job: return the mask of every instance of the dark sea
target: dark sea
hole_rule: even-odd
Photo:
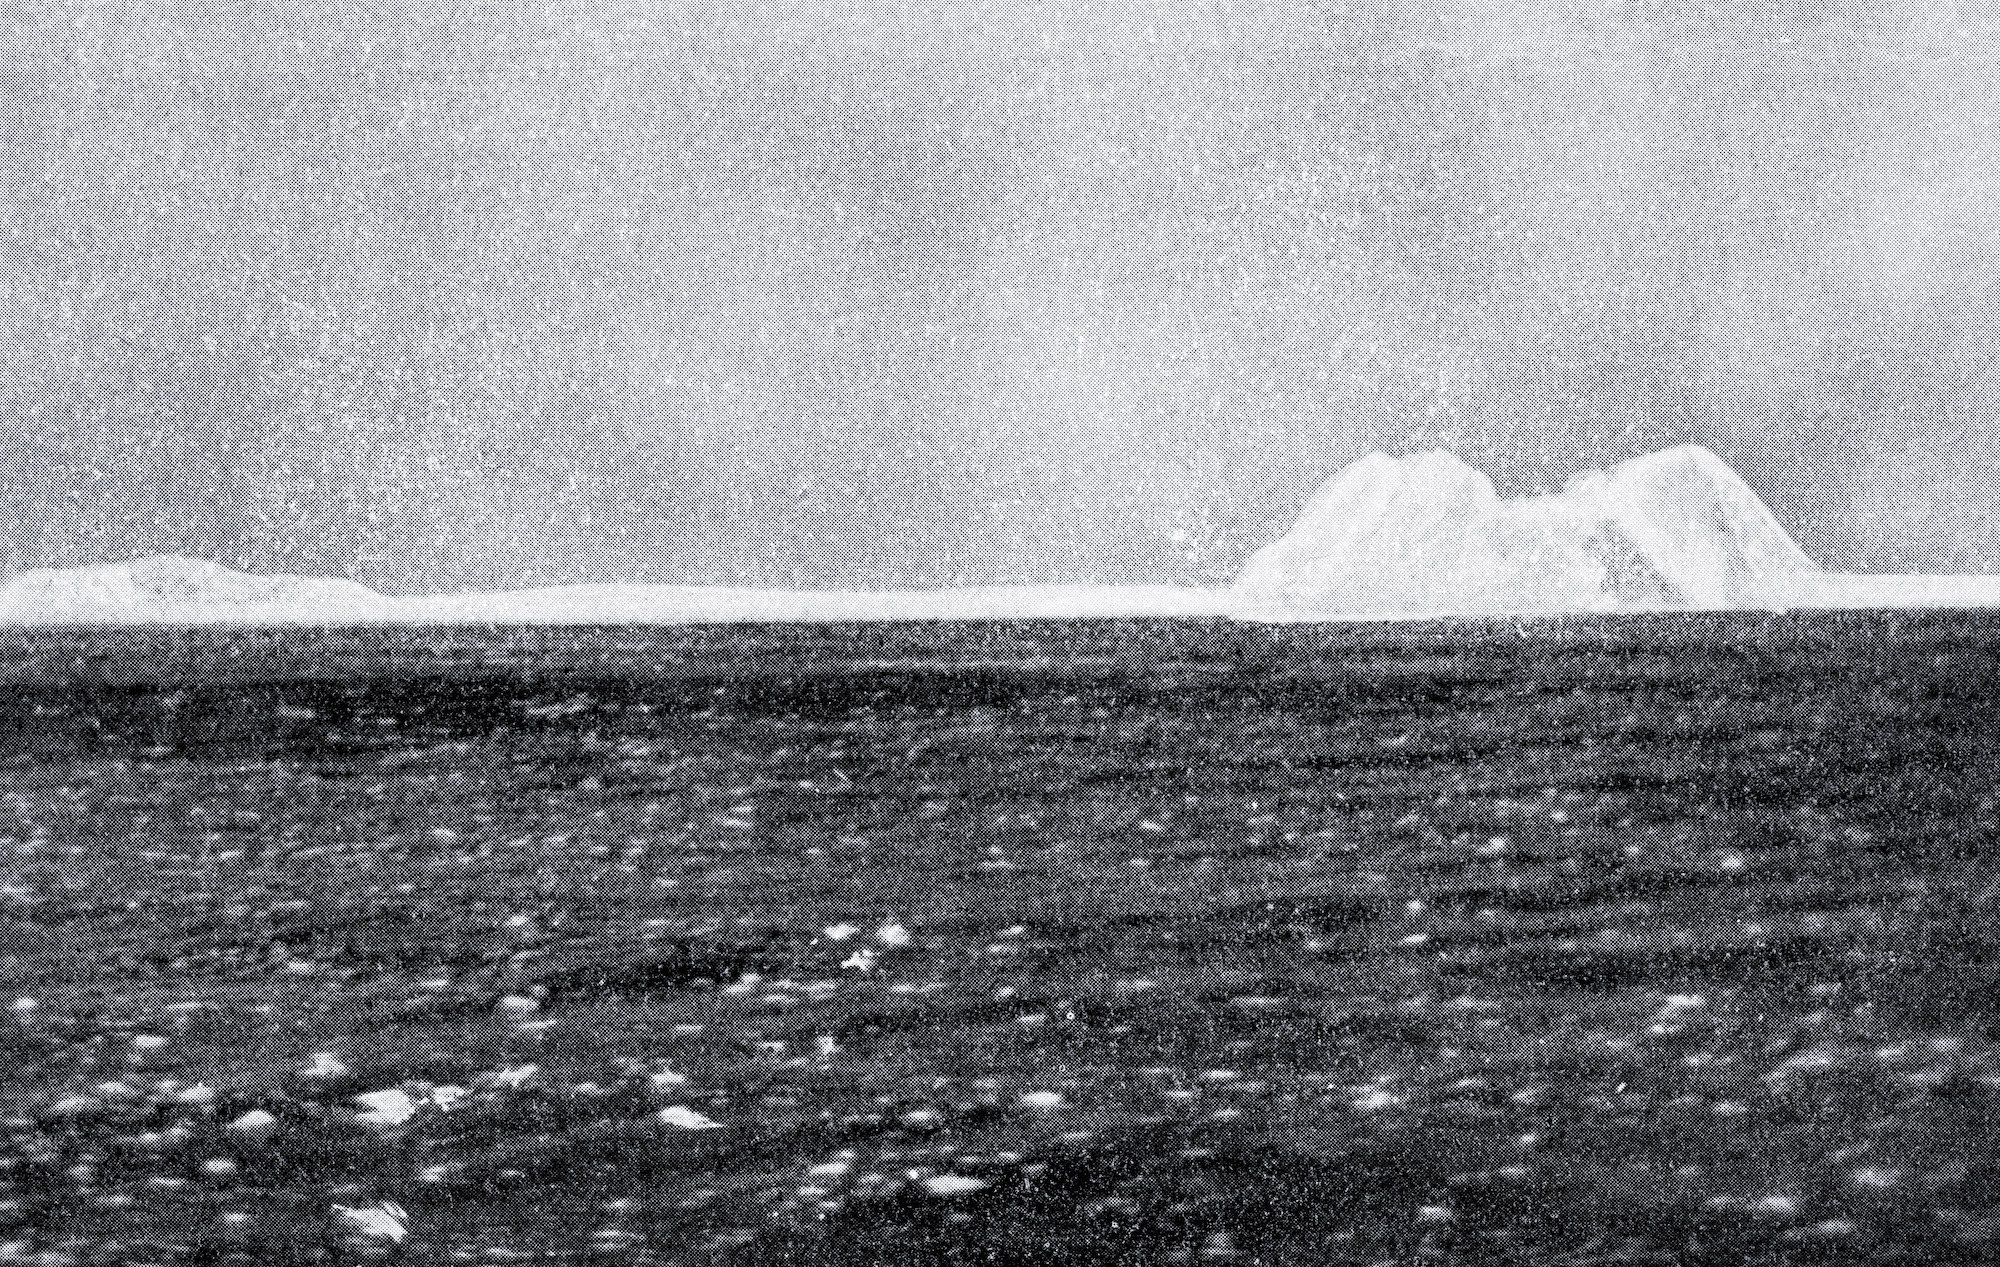
[[[0,1261],[139,1264],[694,1262],[889,1264],[1984,1262],[2000,1257],[2000,625],[1992,615],[1944,612],[1598,618],[1387,625],[1256,626],[1204,621],[781,627],[0,631]]]

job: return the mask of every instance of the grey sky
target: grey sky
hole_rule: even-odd
[[[826,585],[1219,578],[1283,526],[1318,479],[1367,449],[1450,445],[1516,492],[1674,440],[1704,440],[1738,466],[1814,553],[1835,566],[2000,570],[2000,0],[1457,0],[1453,3],[858,0],[816,5],[649,3],[25,3],[0,8],[0,569],[177,550],[244,567],[345,573],[390,591],[598,579]]]

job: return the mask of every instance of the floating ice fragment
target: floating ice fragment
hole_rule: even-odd
[[[1379,1112],[1403,1104],[1402,1098],[1382,1088],[1376,1087],[1368,1087],[1358,1092],[1351,1101],[1352,1106],[1359,1112]]]
[[[659,1113],[659,1118],[665,1125],[688,1130],[706,1130],[723,1129],[723,1124],[685,1106],[670,1106]]]
[[[863,972],[871,971],[876,964],[878,956],[876,952],[869,948],[863,947],[843,961],[840,966],[844,969],[851,969]]]
[[[1047,1109],[1060,1107],[1065,1103],[1063,1095],[1055,1091],[1039,1090],[1023,1094],[1020,1098],[1022,1104],[1030,1108]]]
[[[902,925],[892,920],[885,923],[876,930],[875,936],[885,947],[898,948],[908,946],[912,939],[910,932]]]
[[[494,1086],[510,1089],[519,1089],[524,1086],[537,1075],[539,1068],[537,1064],[529,1063],[517,1066],[507,1067],[482,1075],[482,1079]]]
[[[312,1063],[300,1071],[302,1077],[315,1080],[331,1081],[346,1077],[350,1072],[349,1067],[334,1054],[327,1052],[319,1052],[314,1055]]]
[[[229,1123],[226,1129],[240,1137],[254,1140],[267,1139],[276,1133],[278,1126],[277,1118],[262,1109],[251,1109]]]
[[[857,926],[843,921],[826,927],[822,931],[823,935],[830,941],[839,942],[850,939],[861,930]]]
[[[176,1103],[191,1107],[206,1107],[215,1104],[217,1093],[206,1084],[198,1083],[179,1092],[175,1097]]]
[[[923,1188],[932,1196],[947,1198],[979,1191],[989,1186],[987,1181],[954,1174],[943,1174],[929,1177],[923,1180]]]
[[[401,1088],[391,1088],[357,1095],[353,1099],[366,1107],[357,1120],[372,1126],[392,1126],[404,1124],[416,1115],[418,1102]]]
[[[333,1206],[334,1212],[350,1222],[361,1235],[401,1243],[407,1236],[408,1214],[395,1202],[384,1201],[380,1205],[371,1207],[350,1207],[337,1204]]]

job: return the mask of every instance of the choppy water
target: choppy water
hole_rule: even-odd
[[[682,629],[0,633],[0,992],[37,1001],[0,1019],[12,1131],[0,1236],[82,1257],[283,1261],[351,1251],[333,1206],[394,1199],[410,1212],[410,1256],[875,1261],[892,1234],[900,1261],[1367,1261],[1422,1252],[1474,1262],[1985,1252],[2000,1225],[1988,1135],[2000,1110],[1995,648],[1989,616],[1855,614],[1271,629],[1203,622]],[[419,1080],[473,1089],[388,1135],[353,1119],[351,1094]],[[255,1106],[281,1119],[276,1140],[246,1144],[220,1123]],[[213,1117],[175,1100],[196,1080],[221,1092]],[[724,1125],[691,1133],[658,1119],[671,1106]],[[349,1068],[333,1081],[300,1073],[323,1050]]]

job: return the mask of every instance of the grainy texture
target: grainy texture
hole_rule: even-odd
[[[284,1263],[394,1254],[411,1261],[891,1262],[1942,1262],[1986,1259],[2000,1231],[1996,845],[1994,621],[1943,613],[1268,629],[1207,623],[702,629],[39,633],[0,634],[0,1062],[0,1241],[42,1262]],[[366,1239],[335,1207],[404,1209],[407,1240]],[[400,1087],[409,1120],[369,1123],[354,1095]]]

